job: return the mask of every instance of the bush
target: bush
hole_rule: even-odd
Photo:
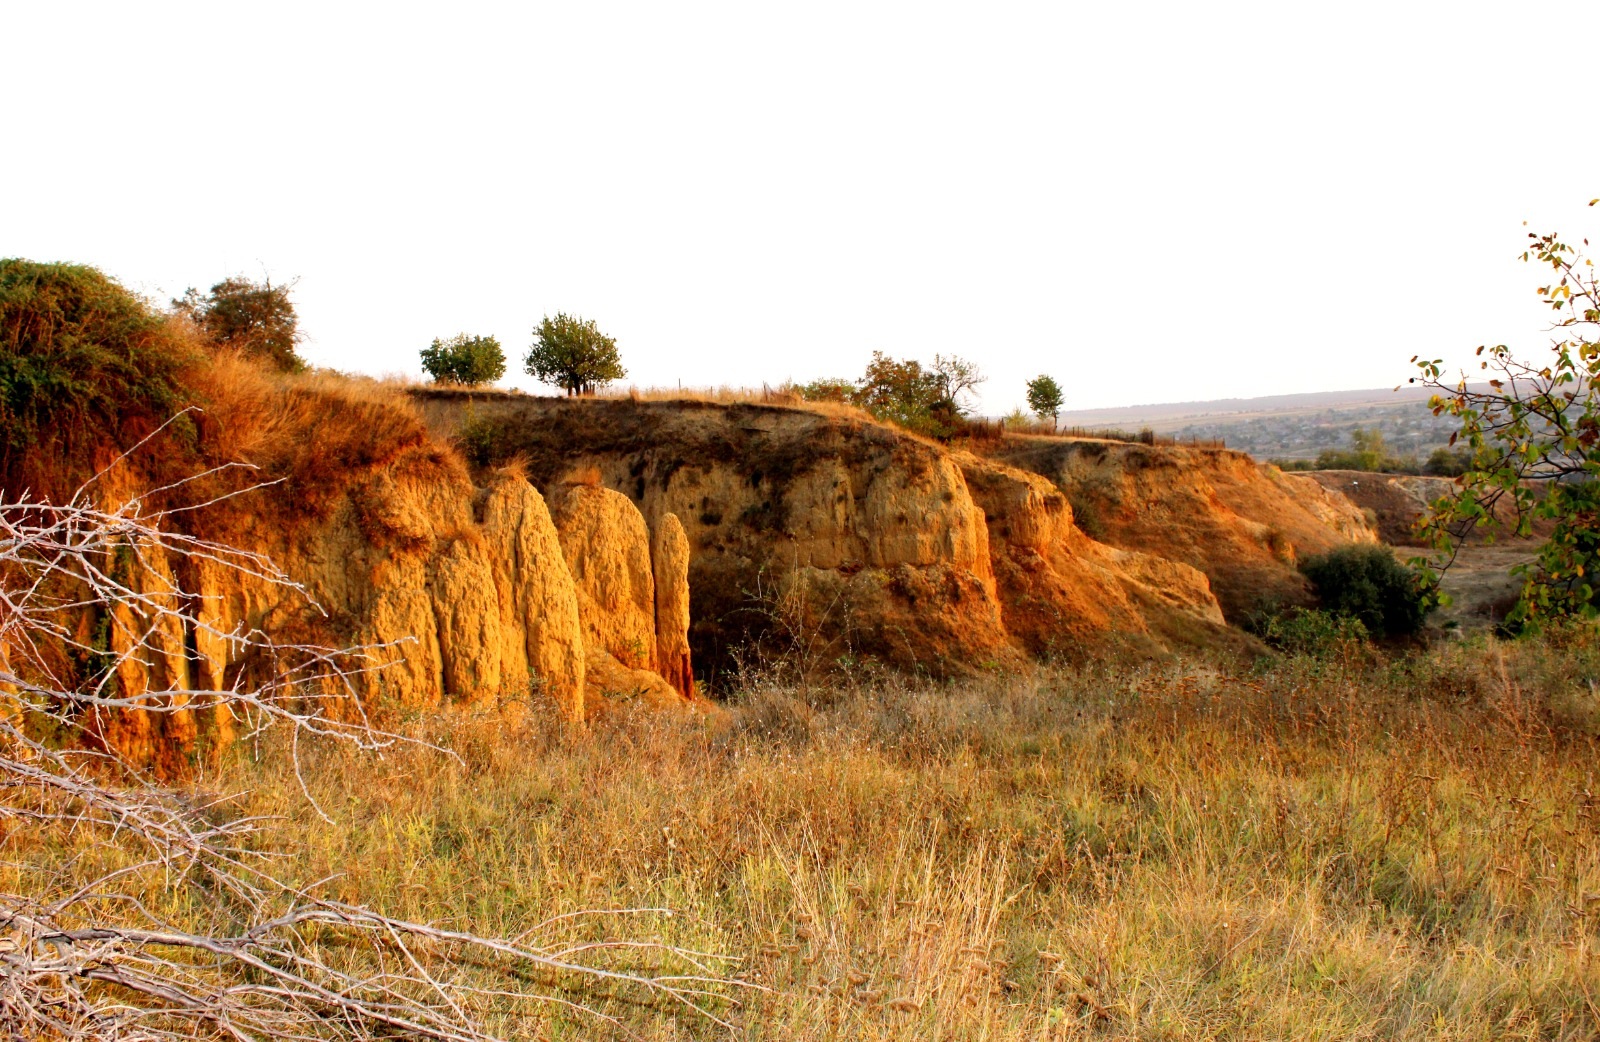
[[[423,369],[437,382],[474,386],[497,381],[504,375],[506,367],[505,354],[494,336],[472,336],[462,333],[446,340],[434,339],[431,346],[420,351]]]
[[[87,266],[0,259],[0,483],[15,494],[30,486],[35,494],[57,496],[69,492],[103,462],[97,456],[108,448],[125,448],[180,412],[193,398],[181,379],[184,368],[199,356],[184,328],[154,312],[145,302],[96,269]],[[192,436],[193,426],[185,420],[176,425]]]
[[[1471,449],[1442,447],[1435,450],[1429,457],[1423,468],[1423,473],[1434,476],[1458,477],[1466,473],[1472,462]]]
[[[1301,566],[1324,610],[1356,619],[1375,637],[1402,636],[1416,633],[1421,627],[1427,609],[1423,579],[1416,571],[1397,560],[1389,550],[1380,546],[1349,546],[1306,560]]]
[[[1267,643],[1285,652],[1323,658],[1354,645],[1364,643],[1370,638],[1369,631],[1359,618],[1325,610],[1296,607],[1268,614],[1252,628]]]

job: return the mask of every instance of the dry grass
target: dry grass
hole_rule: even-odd
[[[279,815],[264,841],[290,850],[296,878],[332,877],[327,896],[369,902],[392,914],[507,937],[558,915],[605,908],[673,908],[631,926],[673,945],[740,956],[735,972],[775,990],[743,997],[738,1036],[751,1039],[1378,1038],[1424,1039],[1593,1038],[1600,1027],[1600,978],[1591,955],[1600,907],[1600,807],[1595,796],[1598,651],[1584,643],[1560,648],[1476,646],[1393,662],[1289,660],[1261,673],[1228,675],[1200,665],[1052,672],[945,688],[905,685],[750,690],[720,719],[621,718],[584,737],[535,723],[517,731],[495,719],[430,722],[465,762],[405,750],[382,761],[328,749],[310,775],[315,796],[339,824],[321,827],[269,748],[211,783],[220,790],[252,789],[236,812]],[[607,1007],[645,1038],[712,1037],[712,1026],[621,1003]],[[619,931],[613,916],[563,919],[553,928],[578,945]],[[551,1012],[547,1038],[591,1038],[603,1027]],[[179,891],[162,905],[174,917],[204,915],[205,895]]]

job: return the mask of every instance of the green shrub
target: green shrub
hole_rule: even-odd
[[[29,486],[37,495],[60,495],[105,462],[96,455],[110,448],[126,448],[183,409],[193,398],[182,384],[181,370],[199,355],[180,326],[153,311],[145,302],[91,266],[0,259],[0,482],[16,493]],[[193,424],[182,423],[183,432],[193,435]]]
[[[1307,560],[1301,566],[1324,610],[1358,619],[1373,636],[1403,636],[1420,630],[1426,611],[1423,580],[1416,571],[1397,560],[1389,550],[1380,546],[1347,546]]]
[[[444,340],[434,339],[431,346],[421,351],[422,366],[435,381],[470,386],[496,382],[504,375],[506,367],[505,354],[494,336],[470,336],[463,333]]]
[[[1359,618],[1326,610],[1295,607],[1265,615],[1252,629],[1269,644],[1286,652],[1324,658],[1353,645],[1364,643],[1370,638],[1369,631]]]

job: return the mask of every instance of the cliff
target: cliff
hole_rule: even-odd
[[[683,606],[689,598],[676,518],[658,513],[655,535],[628,498],[602,489],[566,489],[553,515],[540,491],[513,467],[482,471],[477,481],[454,452],[429,434],[405,396],[358,383],[317,378],[274,378],[236,361],[194,378],[208,401],[197,439],[203,453],[250,461],[254,471],[224,470],[189,494],[218,503],[170,518],[203,538],[269,558],[304,592],[201,555],[169,560],[158,548],[139,550],[128,580],[136,593],[170,599],[175,613],[158,620],[141,654],[123,659],[116,686],[127,697],[169,700],[169,689],[219,690],[275,667],[225,634],[266,633],[293,657],[293,645],[367,648],[352,682],[367,711],[381,715],[461,709],[518,712],[539,701],[576,721],[639,696],[656,705],[689,705],[693,699]],[[226,745],[234,723],[202,705],[176,712],[110,711],[84,723],[93,738],[168,774],[179,772],[198,747]],[[105,623],[85,611],[79,629],[87,638],[104,631],[107,653],[123,654],[150,626],[134,608]],[[145,492],[150,482],[137,455],[115,469],[97,493],[110,507]],[[661,645],[672,655],[667,677],[657,671]]]
[[[1295,603],[1309,599],[1305,582],[1295,566],[1298,560],[1344,543],[1377,541],[1377,532],[1359,507],[1305,475],[1288,474],[1239,452],[1089,439],[1009,436],[992,453],[994,458],[1046,478],[1072,503],[1082,528],[1099,541],[1192,566],[1204,573],[1230,622],[1272,602]]]
[[[1189,564],[1090,539],[1075,523],[1069,499],[1047,478],[996,460],[957,451],[848,415],[779,406],[613,400],[565,400],[492,393],[466,394],[421,389],[414,394],[435,433],[468,446],[482,465],[518,458],[536,485],[553,488],[580,472],[633,500],[646,518],[672,514],[682,522],[689,553],[690,648],[703,669],[729,669],[745,648],[822,663],[870,658],[901,668],[944,674],[1018,661],[1029,655],[1076,654],[1113,640],[1148,652],[1230,639],[1206,575]]]

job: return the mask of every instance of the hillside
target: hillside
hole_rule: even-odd
[[[1246,452],[1262,459],[1313,459],[1324,450],[1349,448],[1351,431],[1357,427],[1381,431],[1391,453],[1425,458],[1433,449],[1445,446],[1457,426],[1446,417],[1435,417],[1426,405],[1431,393],[1423,388],[1404,386],[1394,388],[1310,393],[1062,412],[1059,421],[1061,428],[1147,430],[1185,440],[1221,440],[1230,448]]]

